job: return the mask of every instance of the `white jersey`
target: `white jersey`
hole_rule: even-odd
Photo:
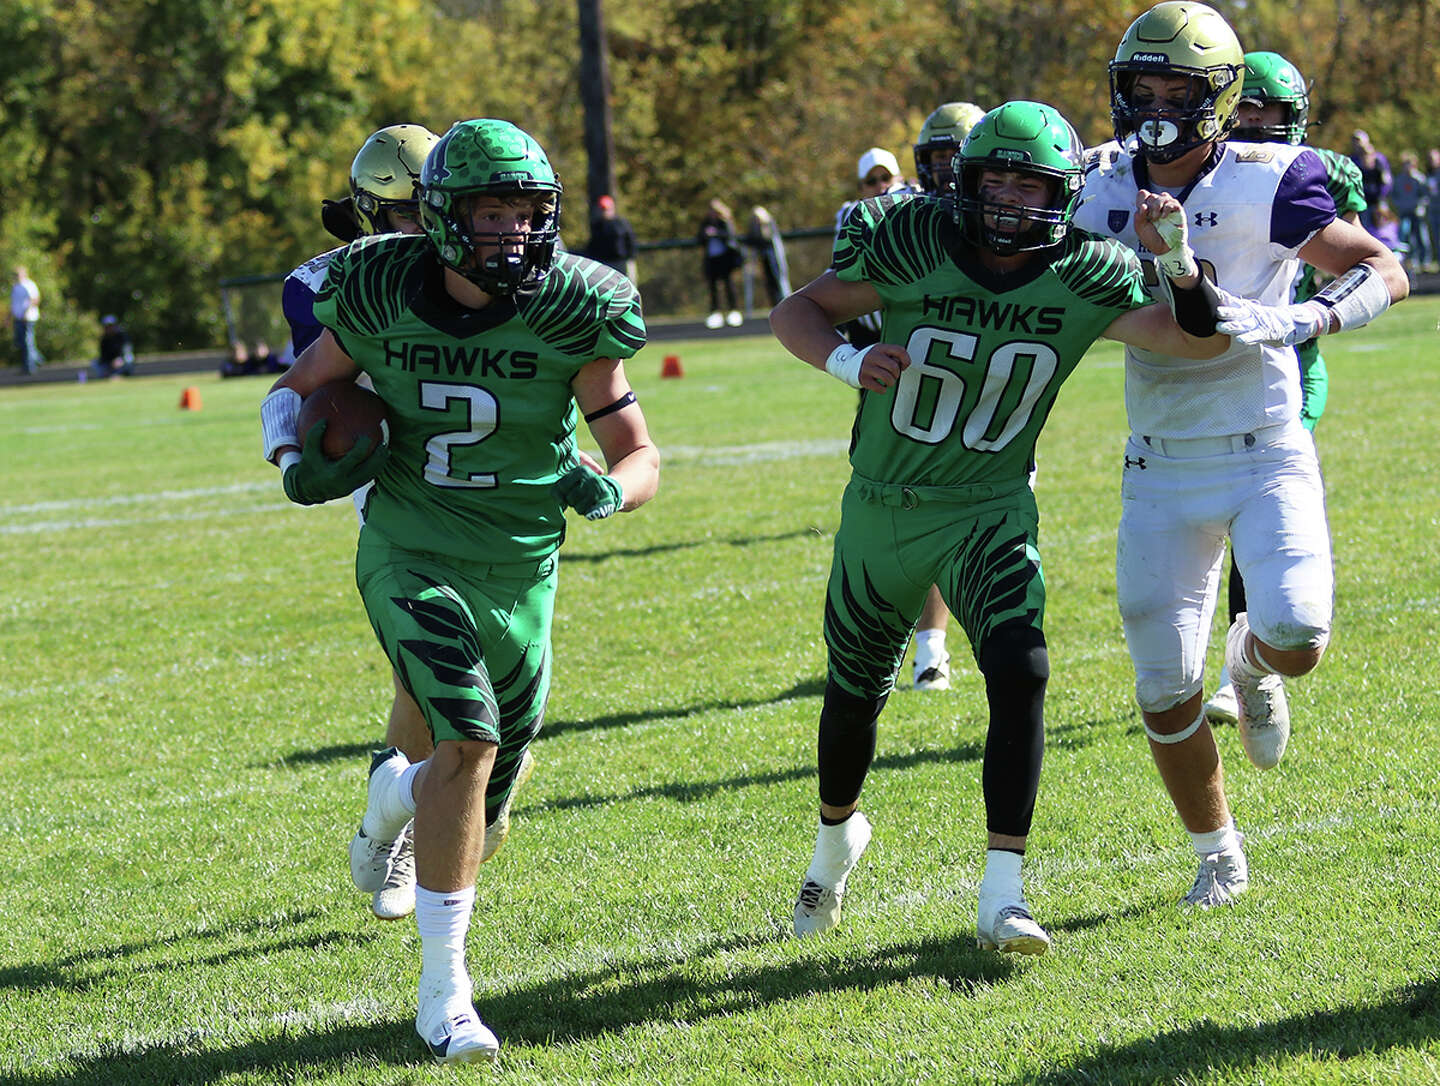
[[[1082,200],[1074,221],[1079,227],[1120,240],[1140,254],[1151,293],[1161,298],[1154,261],[1136,237],[1133,217],[1138,190],[1168,191],[1180,198],[1187,217],[1190,241],[1203,272],[1225,291],[1270,305],[1289,304],[1299,266],[1297,251],[1337,216],[1322,161],[1311,149],[1273,143],[1255,144],[1221,143],[1200,176],[1184,189],[1166,189],[1149,181],[1145,163],[1114,144],[1099,147],[1088,163]],[[1132,434],[1168,438],[1190,438],[1244,433],[1297,420],[1302,402],[1294,348],[1236,344],[1217,358],[1202,361],[1178,359],[1126,347],[1126,408]]]

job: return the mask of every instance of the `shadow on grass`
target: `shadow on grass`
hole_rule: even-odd
[[[185,944],[241,938],[259,933],[287,931],[321,914],[311,911],[192,931],[182,931],[152,940],[89,949],[49,961],[10,966],[0,970],[0,989],[28,989],[50,987],[83,992],[121,976],[128,977],[183,968],[208,967],[231,961],[296,950],[315,950],[341,944],[364,944],[376,937],[372,932],[328,931],[306,936],[288,935],[280,938],[253,940],[223,950],[188,953],[178,949]],[[138,960],[162,950],[166,952],[152,961]]]
[[[770,696],[744,700],[718,698],[685,707],[657,707],[638,711],[618,713],[584,719],[547,721],[540,734],[541,739],[567,733],[616,728],[657,720],[673,719],[678,721],[690,716],[719,710],[748,709],[804,698],[822,696],[825,688],[825,677],[821,676],[798,682],[790,688]]]
[[[791,941],[778,933],[716,940],[709,944],[639,959],[622,959],[602,969],[571,974],[479,999],[481,1013],[508,1044],[550,1045],[619,1034],[632,1027],[656,1023],[701,1021],[830,991],[867,990],[929,976],[959,992],[976,993],[1008,977],[1019,967],[1006,959],[977,950],[970,935],[900,942],[838,959],[817,942],[815,953],[780,962],[712,968],[712,978],[695,979],[696,962]],[[367,1071],[365,1081],[380,1084],[412,1081],[404,1067],[428,1062],[407,1018],[366,1024],[343,1024],[215,1049],[202,1048],[203,1039],[179,1040],[130,1051],[115,1047],[72,1059],[73,1069],[48,1074],[31,1072],[12,1081],[18,1086],[115,1086],[156,1083],[196,1086],[239,1075],[271,1074],[276,1081],[290,1081],[300,1072],[308,1080],[358,1061],[380,1065]]]
[[[562,552],[561,565],[600,564],[611,560],[638,557],[648,557],[704,547],[720,546],[747,547],[759,544],[779,542],[805,537],[819,537],[819,532],[813,526],[798,530],[776,534],[728,538],[706,537],[634,548],[626,548],[585,553],[567,549]]]
[[[521,799],[517,805],[517,813],[527,813],[609,806],[617,803],[649,798],[661,798],[684,802],[698,801],[746,787],[769,785],[814,778],[816,769],[810,765],[705,781],[677,781],[637,787],[628,791],[559,798],[529,805]],[[947,749],[924,749],[876,757],[869,772],[902,770],[925,764],[978,762],[983,758],[984,742],[969,742]]]
[[[1139,1083],[1194,1081],[1252,1068],[1257,1062],[1299,1057],[1340,1061],[1393,1048],[1426,1049],[1440,1039],[1440,980],[1433,978],[1399,988],[1366,1004],[1300,1014],[1259,1025],[1224,1025],[1208,1022],[1161,1033],[1129,1044],[1098,1047],[1086,1056],[1038,1075],[1015,1080],[1014,1086],[1107,1083]]]

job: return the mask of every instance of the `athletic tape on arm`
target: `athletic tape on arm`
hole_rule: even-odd
[[[267,461],[271,460],[277,448],[287,445],[299,446],[296,428],[301,399],[296,390],[286,387],[273,390],[261,403],[262,428],[264,443],[263,455]]]
[[[1382,275],[1372,266],[1366,263],[1359,263],[1324,287],[1311,300],[1327,307],[1339,323],[1338,331],[1361,326],[1369,322],[1389,308],[1391,301],[1390,293]]]

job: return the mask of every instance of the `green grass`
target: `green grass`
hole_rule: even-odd
[[[557,604],[555,681],[535,777],[519,799],[507,849],[482,871],[469,950],[479,1009],[504,1041],[500,1070],[436,1068],[410,1026],[419,947],[412,923],[380,924],[350,885],[344,849],[362,809],[366,752],[381,736],[390,680],[352,587],[354,520],[348,505],[293,508],[260,458],[256,407],[266,383],[187,377],[0,390],[0,571],[0,856],[0,1082],[42,1084],[557,1082],[1411,1083],[1440,1081],[1440,769],[1440,706],[1434,661],[1440,637],[1439,299],[1414,299],[1369,328],[1325,342],[1333,388],[1320,434],[1337,555],[1335,640],[1321,669],[1290,687],[1296,732],[1284,765],[1263,776],[1247,765],[1230,730],[1220,736],[1252,865],[1252,891],[1235,908],[1192,915],[1174,907],[1193,875],[1193,857],[1146,753],[1113,596],[1113,546],[1124,423],[1119,349],[1098,348],[1067,386],[1039,453],[1052,660],[1046,762],[1028,864],[1030,901],[1056,942],[1044,959],[1009,962],[973,948],[973,919],[984,837],[979,781],[985,703],[957,630],[955,689],[890,699],[864,804],[877,829],[834,936],[801,944],[787,937],[791,904],[813,840],[815,726],[825,671],[820,615],[854,393],[792,360],[766,337],[653,344],[629,367],[664,455],[661,495],[638,515],[571,527]],[[203,411],[176,408],[185,384],[201,387]],[[658,378],[667,353],[681,355],[683,379]]]

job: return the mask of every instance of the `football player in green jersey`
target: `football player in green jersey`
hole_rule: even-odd
[[[967,633],[985,684],[991,714],[982,776],[989,844],[977,911],[978,943],[1005,952],[1042,954],[1050,940],[1025,903],[1021,870],[1038,784],[1043,748],[1043,700],[1049,669],[1043,622],[1045,595],[1038,547],[1038,515],[1029,477],[1035,443],[1061,385],[1096,338],[1106,337],[1201,359],[1217,354],[1228,340],[1213,336],[1215,301],[1188,255],[1183,214],[1172,196],[1141,192],[1134,215],[1174,286],[1171,296],[1187,333],[1166,306],[1150,303],[1132,250],[1071,228],[1081,184],[1083,146],[1068,122],[1052,106],[1016,100],[989,112],[973,127],[953,162],[958,192],[940,199],[882,196],[857,206],[836,245],[833,267],[780,304],[770,317],[776,337],[797,357],[863,391],[850,445],[853,474],[843,496],[823,623],[830,662],[817,742],[821,826],[793,914],[797,935],[818,934],[838,924],[846,880],[871,836],[857,802],[875,750],[878,721],[929,586],[935,584]],[[835,325],[876,308],[883,313],[882,341],[863,350],[843,342]]]
[[[1244,54],[1245,69],[1233,140],[1302,145],[1309,123],[1310,101],[1307,85],[1301,72],[1280,54],[1267,51],[1253,51]],[[1362,177],[1358,166],[1347,156],[1324,148],[1312,148],[1325,166],[1325,184],[1336,205],[1337,216],[1357,226],[1366,207]],[[1301,423],[1313,433],[1328,400],[1328,375],[1317,337],[1294,346],[1301,373]],[[1236,693],[1227,668],[1223,665],[1216,691],[1203,707],[1207,718],[1214,723],[1237,723],[1239,713]],[[1239,614],[1248,611],[1244,583],[1232,554],[1227,591],[1229,623],[1233,624]],[[1301,302],[1313,297],[1319,288],[1315,267],[1304,264],[1295,288],[1294,301]]]
[[[356,579],[369,619],[394,668],[426,718],[435,753],[415,765],[392,747],[372,759],[365,816],[350,848],[352,876],[362,891],[379,885],[393,840],[413,817],[417,921],[423,950],[415,1028],[437,1059],[448,1063],[494,1058],[499,1042],[474,1011],[464,953],[478,866],[506,835],[510,794],[541,721],[550,677],[550,626],[565,506],[593,520],[635,509],[655,494],[659,457],[621,363],[646,342],[639,299],[629,279],[605,265],[557,250],[561,186],[540,145],[508,121],[481,119],[455,124],[428,153],[421,174],[422,235],[387,234],[360,238],[334,258],[316,300],[315,313],[327,329],[276,384],[262,409],[266,456],[280,466],[287,496],[304,505],[340,497],[373,476],[357,550]],[[294,423],[301,399],[322,384],[367,374],[388,409],[388,442],[373,451],[364,437],[339,461],[324,459],[318,423],[300,448]],[[576,450],[577,406],[606,460],[603,471]]]

